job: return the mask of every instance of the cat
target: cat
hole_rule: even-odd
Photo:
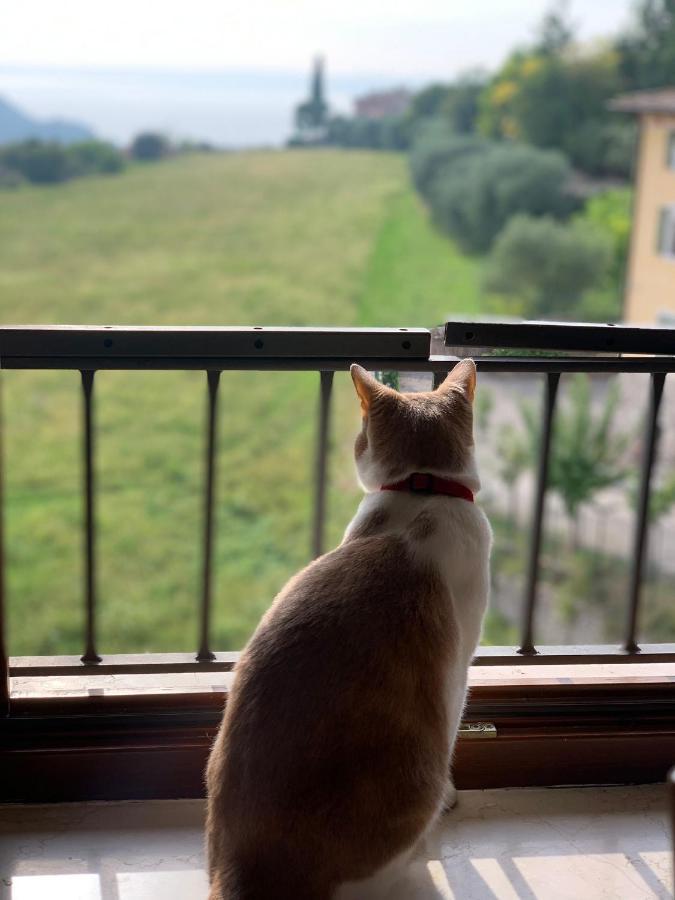
[[[488,595],[491,530],[485,515],[471,500],[480,487],[474,456],[472,408],[476,381],[475,364],[468,359],[459,362],[435,391],[404,394],[383,385],[355,363],[350,370],[364,417],[355,444],[356,471],[366,493],[338,548],[315,560],[285,585],[260,623],[236,665],[236,677],[207,767],[207,839],[212,900],[346,900],[384,896],[443,809],[455,801],[449,765],[466,694],[467,670],[480,637]]]

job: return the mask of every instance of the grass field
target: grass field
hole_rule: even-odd
[[[120,177],[82,179],[54,188],[26,188],[0,196],[0,322],[137,324],[434,325],[450,312],[474,312],[480,304],[480,265],[461,256],[433,231],[408,182],[403,158],[382,154],[317,151],[183,157],[154,166],[133,168]],[[96,377],[100,532],[100,647],[101,651],[192,650],[196,644],[205,381],[203,373],[102,373]],[[221,388],[214,642],[218,650],[240,647],[279,587],[308,557],[316,374],[224,373]],[[75,653],[81,651],[82,580],[78,373],[5,372],[4,376],[10,650],[12,654]],[[336,377],[329,540],[337,541],[357,499],[350,445],[359,414],[346,375]]]

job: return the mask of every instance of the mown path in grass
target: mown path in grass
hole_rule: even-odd
[[[482,268],[480,262],[461,253],[452,242],[434,230],[428,219],[428,214],[419,197],[407,185],[388,199],[386,212],[376,238],[365,274],[357,318],[358,324],[370,326],[388,326],[399,321],[414,327],[429,327],[442,323],[451,313],[476,313],[480,309]]]
[[[452,311],[474,311],[479,303],[479,265],[460,256],[434,232],[408,183],[404,159],[383,154],[322,151],[193,156],[131,170],[117,178],[82,179],[54,188],[28,188],[0,195],[0,322],[50,323],[365,325],[434,325]],[[205,376],[201,373],[110,373],[96,376],[99,545],[100,643],[101,651],[190,650],[195,647],[199,581]],[[214,640],[218,650],[240,647],[279,587],[308,558],[313,438],[318,379],[315,374],[223,373],[221,388]],[[81,652],[82,602],[79,387],[77,373],[5,371],[2,376],[4,393],[10,649],[13,654]],[[336,542],[357,501],[350,450],[359,415],[346,375],[336,378],[329,541]]]

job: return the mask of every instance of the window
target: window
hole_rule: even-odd
[[[660,212],[658,236],[658,250],[659,254],[675,260],[675,205],[671,205],[662,207]]]
[[[217,398],[229,384],[220,371],[316,371],[317,405],[313,487],[312,556],[324,550],[333,382],[355,357],[371,361],[380,370],[426,372],[439,384],[457,358],[444,352],[431,356],[431,332],[422,329],[302,330],[256,329],[0,327],[1,369],[81,370],[81,413],[84,562],[82,656],[9,656],[4,638],[2,540],[0,527],[0,802],[202,797],[204,765],[221,716],[237,654],[216,649],[212,629],[215,517]],[[510,376],[528,373],[541,378],[541,414],[532,479],[532,513],[522,532],[522,557],[527,563],[514,632],[517,646],[480,646],[470,673],[471,693],[455,758],[460,787],[506,787],[531,785],[662,781],[675,758],[675,647],[668,624],[659,619],[657,644],[641,641],[640,613],[650,578],[646,556],[651,473],[658,460],[659,412],[667,378],[675,378],[674,334],[666,330],[541,323],[496,323],[448,322],[442,347],[477,352],[480,371],[502,376],[520,392],[523,384]],[[94,406],[97,372],[122,367],[129,371],[202,369],[206,409],[204,429],[202,578],[195,593],[195,649],[190,653],[97,654],[97,597],[95,424]],[[633,517],[632,553],[623,560],[625,593],[612,615],[621,618],[611,643],[576,645],[545,644],[538,619],[550,590],[543,578],[553,556],[544,531],[549,464],[555,440],[559,380],[579,371],[602,373],[651,373],[640,476],[640,500]],[[509,539],[505,555],[512,558],[514,523],[497,531]],[[591,605],[596,596],[580,589],[578,602]],[[591,559],[617,564],[615,553]],[[671,209],[671,237],[675,232],[675,203]],[[7,512],[0,483],[0,513]],[[526,351],[520,357],[498,351]]]

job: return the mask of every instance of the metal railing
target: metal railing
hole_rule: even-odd
[[[85,630],[82,657],[8,657],[5,635],[2,518],[2,449],[0,429],[0,708],[9,708],[9,677],[90,674],[182,672],[231,669],[238,655],[213,651],[211,629],[218,402],[221,372],[228,370],[315,371],[319,374],[311,554],[318,557],[324,550],[329,431],[334,372],[346,370],[355,361],[372,370],[430,372],[438,385],[456,361],[456,354],[430,356],[431,334],[422,329],[154,328],[56,327],[0,327],[0,368],[80,370],[82,387],[83,519]],[[545,381],[540,442],[519,647],[505,648],[481,647],[474,663],[484,665],[535,662],[675,660],[675,644],[638,645],[637,638],[652,473],[657,451],[657,428],[666,375],[675,370],[675,356],[655,356],[675,351],[675,331],[594,326],[508,325],[447,323],[444,342],[462,355],[474,354],[479,370],[487,372],[526,372],[541,375]],[[94,413],[96,372],[103,370],[204,370],[207,406],[203,492],[203,524],[201,590],[198,607],[198,640],[195,654],[165,654],[99,655],[97,639],[97,538]],[[633,544],[632,571],[626,609],[625,635],[622,647],[537,647],[536,622],[543,523],[559,378],[565,372],[645,372],[651,374],[649,405]],[[483,351],[501,348],[568,350],[576,356],[486,356]],[[581,351],[612,352],[612,356],[580,356]]]

